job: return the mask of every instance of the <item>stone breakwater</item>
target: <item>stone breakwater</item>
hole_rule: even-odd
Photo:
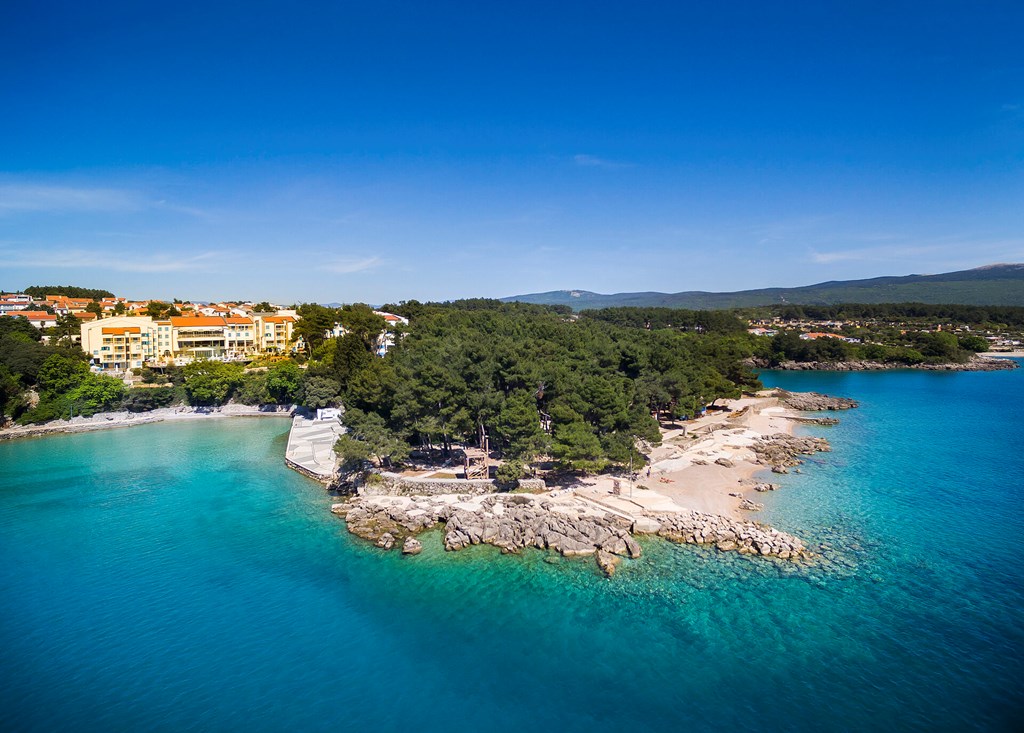
[[[660,525],[656,534],[673,542],[690,544],[713,545],[720,551],[735,551],[741,554],[779,557],[783,559],[795,559],[809,555],[802,541],[796,537],[759,523],[734,520],[722,516],[690,511],[670,514],[666,513],[651,515],[650,519]]]
[[[419,496],[359,496],[333,506],[331,511],[347,520],[348,531],[387,550],[397,546],[419,550],[419,543],[408,543],[409,537],[443,524],[443,545],[447,551],[457,551],[472,545],[487,544],[497,547],[504,553],[518,553],[527,548],[554,551],[566,556],[594,556],[601,570],[610,577],[622,557],[639,558],[643,551],[632,535],[645,534],[656,535],[677,543],[712,545],[721,551],[734,551],[744,554],[794,559],[809,555],[800,539],[762,524],[683,509],[677,512],[642,513],[638,517],[612,511],[590,501],[570,495],[493,494],[481,496],[465,495]]]

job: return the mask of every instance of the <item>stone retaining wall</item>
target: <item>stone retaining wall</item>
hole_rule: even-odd
[[[312,471],[304,467],[286,456],[284,460],[286,465],[290,468],[320,483],[330,486],[333,480],[333,476],[327,476]]]
[[[411,495],[432,496],[447,494],[460,494],[483,495],[502,491],[504,488],[495,481],[488,479],[442,479],[405,477],[398,474],[384,472],[378,475],[383,479],[378,483],[363,483],[360,487],[360,493],[367,496],[384,495],[411,496]],[[542,479],[520,479],[519,488],[529,491],[542,491],[547,488]]]

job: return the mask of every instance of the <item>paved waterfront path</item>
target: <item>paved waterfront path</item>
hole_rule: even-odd
[[[345,430],[339,419],[317,420],[294,416],[286,450],[286,461],[294,468],[318,480],[328,480],[333,476],[336,458],[333,447],[337,439]]]

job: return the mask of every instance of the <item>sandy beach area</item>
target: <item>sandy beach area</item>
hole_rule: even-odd
[[[770,481],[770,468],[759,462],[750,446],[758,439],[779,433],[792,434],[796,425],[807,418],[805,414],[782,406],[773,391],[762,391],[759,396],[720,402],[730,408],[729,412],[710,412],[704,417],[686,422],[683,427],[662,431],[662,444],[650,453],[650,465],[641,469],[631,488],[629,479],[600,476],[583,479],[575,489],[576,495],[591,499],[603,505],[633,513],[638,508],[648,511],[672,510],[677,507],[739,519],[751,519],[751,513],[739,508],[742,499],[756,499],[755,484]],[[618,494],[614,490],[616,481],[619,485]]]
[[[0,430],[0,440],[43,436],[49,434],[86,432],[95,430],[132,427],[156,422],[237,417],[291,417],[293,413],[291,406],[255,406],[230,404],[217,407],[202,407],[184,406],[161,408],[147,412],[135,413],[124,411],[97,414],[89,417],[77,417],[70,420],[61,420],[39,425],[12,426]]]

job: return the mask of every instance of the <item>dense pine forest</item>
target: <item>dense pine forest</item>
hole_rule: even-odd
[[[625,464],[636,454],[637,441],[660,441],[655,414],[667,418],[691,414],[718,398],[738,395],[743,388],[759,385],[754,375],[742,360],[751,354],[748,334],[690,333],[677,330],[645,330],[590,318],[578,319],[559,308],[477,300],[442,304],[406,304],[385,307],[412,319],[410,328],[384,359],[365,358],[353,366],[352,346],[358,346],[359,334],[349,332],[335,346],[333,374],[340,382],[352,435],[342,447],[354,459],[368,454],[388,460],[387,448],[403,453],[411,445],[450,447],[455,442],[477,443],[482,435],[507,458],[527,460],[544,453],[568,468],[596,470],[613,463]],[[309,369],[326,371],[325,362],[312,362]],[[387,449],[374,448],[381,441]]]

